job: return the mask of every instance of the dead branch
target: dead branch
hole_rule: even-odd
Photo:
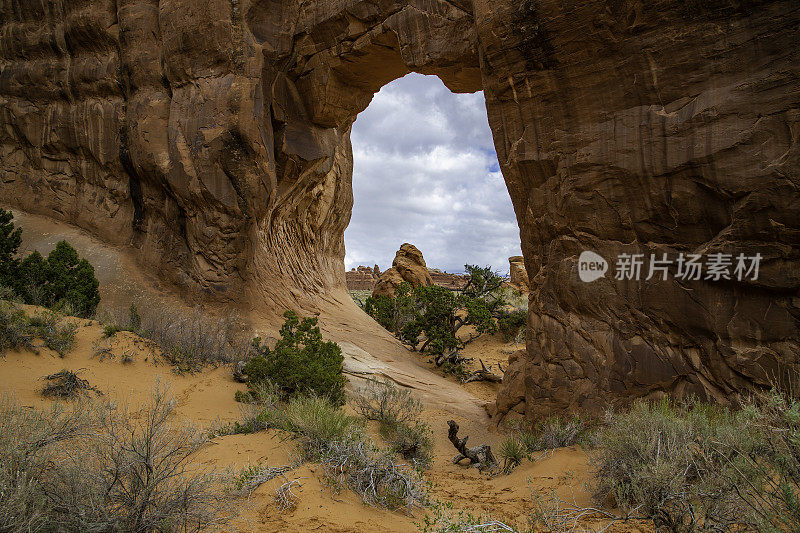
[[[233,377],[236,382],[242,383],[246,383],[248,378],[244,370],[245,364],[246,366],[246,361],[240,360],[235,363],[232,371],[233,373]]]
[[[445,362],[449,362],[451,364],[456,365],[467,362],[470,362],[474,359],[470,358],[464,358],[456,349],[447,354],[440,354],[435,357],[434,361],[437,367],[441,367]]]
[[[502,382],[502,376],[492,373],[489,369],[491,368],[491,364],[488,370],[483,361],[479,359],[482,369],[474,371],[464,382],[466,383],[476,381],[487,381],[495,383],[499,383]]]
[[[88,381],[79,377],[79,374],[86,369],[80,369],[73,372],[65,369],[59,372],[48,375],[43,378],[49,382],[42,390],[41,394],[46,397],[55,397],[63,399],[71,399],[79,395],[88,394],[88,391],[93,391],[98,395],[102,395],[102,392],[94,386],[90,385]]]
[[[284,479],[287,479],[286,483],[282,484],[276,491],[274,497],[275,503],[278,508],[279,512],[282,512],[295,509],[299,498],[293,493],[292,488],[295,485],[301,485],[299,479],[295,479],[289,482],[284,474]]]
[[[457,464],[464,459],[469,459],[471,465],[476,465],[480,471],[500,467],[494,456],[489,445],[485,444],[471,448],[465,446],[469,436],[459,439],[457,435],[459,428],[458,424],[452,420],[448,420],[449,428],[448,437],[451,442],[459,452],[452,460],[453,464]]]

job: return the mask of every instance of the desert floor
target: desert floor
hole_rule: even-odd
[[[177,413],[181,420],[206,429],[216,422],[238,420],[240,406],[234,399],[234,392],[245,387],[234,381],[229,367],[209,368],[194,374],[176,375],[168,365],[158,363],[157,350],[149,342],[129,332],[121,332],[108,339],[103,338],[101,325],[96,321],[73,319],[79,323],[75,347],[63,358],[43,347],[38,355],[28,351],[9,352],[0,361],[0,391],[13,394],[24,406],[41,407],[51,402],[41,397],[42,376],[64,369],[76,370],[108,398],[128,404],[133,410],[147,399],[156,383],[167,386],[178,403]],[[473,445],[486,442],[497,448],[502,438],[502,428],[496,429],[484,414],[474,421],[467,417],[474,407],[491,399],[493,384],[481,383],[460,384],[453,378],[443,378],[425,367],[426,363],[420,355],[406,352],[410,363],[407,368],[417,369],[410,379],[417,390],[426,380],[440,388],[461,390],[461,400],[469,400],[470,408],[435,405],[441,394],[427,395],[423,418],[434,428],[435,460],[426,475],[432,486],[432,497],[443,502],[452,502],[455,513],[461,510],[491,517],[519,527],[526,526],[536,494],[547,497],[555,490],[562,499],[583,506],[591,503],[587,485],[592,480],[588,453],[577,446],[544,453],[534,461],[526,461],[507,475],[488,476],[473,468],[450,463],[455,451],[447,438],[447,420],[451,418],[459,422]],[[417,531],[425,513],[418,509],[414,516],[364,506],[355,494],[346,491],[336,494],[320,480],[319,465],[306,464],[261,486],[251,496],[238,501],[237,517],[229,524],[231,529],[241,531]],[[289,436],[274,431],[218,437],[210,441],[195,458],[203,466],[237,471],[252,464],[279,466],[291,463],[295,443]],[[515,347],[493,337],[482,339],[469,347],[468,354],[495,363]],[[294,491],[299,498],[297,509],[280,513],[273,499],[275,488],[287,480],[300,480]],[[108,347],[112,355],[101,358],[96,350]],[[373,438],[380,443],[377,429],[372,427]],[[615,527],[616,530],[631,530],[631,526]],[[357,367],[358,361],[348,363]]]

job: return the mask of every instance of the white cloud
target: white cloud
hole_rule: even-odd
[[[520,254],[519,232],[509,196],[499,169],[488,124],[482,93],[460,95],[452,94],[437,77],[411,74],[386,86],[377,94],[368,108],[359,115],[352,132],[354,163],[353,187],[355,200],[351,222],[345,233],[346,252],[345,265],[348,269],[357,266],[378,264],[383,270],[390,265],[396,251],[403,242],[412,242],[423,252],[428,266],[454,272],[462,271],[465,263],[493,266],[497,270],[508,271],[508,256]]]

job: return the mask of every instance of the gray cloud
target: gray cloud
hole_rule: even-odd
[[[460,95],[452,94],[436,77],[411,74],[386,86],[376,95],[368,109],[361,113],[353,127],[354,172],[353,183],[355,202],[352,219],[345,234],[346,252],[345,264],[348,269],[361,264],[388,267],[401,242],[412,242],[422,251],[429,266],[453,272],[462,271],[464,263],[489,264],[501,271],[508,271],[507,257],[520,254],[519,233],[514,213],[495,155],[482,93]]]

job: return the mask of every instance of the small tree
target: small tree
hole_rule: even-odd
[[[8,287],[15,288],[15,283],[18,273],[19,262],[16,256],[18,249],[21,244],[21,228],[14,228],[13,219],[13,214],[9,211],[0,209],[0,285]]]
[[[484,333],[494,333],[498,330],[494,318],[499,314],[498,309],[504,302],[501,294],[502,278],[488,267],[465,265],[470,280],[460,294],[435,285],[412,288],[406,283],[402,284],[394,297],[378,297],[367,299],[365,310],[382,325],[394,333],[405,343],[416,349],[424,332],[425,339],[419,350],[437,354],[459,349]],[[457,333],[465,325],[475,326],[475,333],[465,340],[458,338]]]
[[[94,267],[85,259],[80,259],[76,250],[67,241],[60,241],[47,257],[47,270],[49,278],[48,282],[45,286],[47,297],[51,305],[64,301],[68,302],[74,306],[79,316],[89,316],[93,314],[100,300],[98,288],[99,284],[94,274]]]
[[[283,314],[286,320],[280,331],[281,338],[272,350],[258,338],[254,340],[254,347],[258,354],[245,365],[244,370],[248,377],[248,386],[253,390],[268,380],[278,386],[284,395],[312,394],[326,397],[335,405],[343,405],[345,401],[344,388],[347,381],[343,374],[342,364],[343,360],[341,349],[336,343],[323,340],[316,318],[305,318],[301,320],[294,311],[287,311]]]
[[[38,251],[34,251],[21,261],[16,257],[21,241],[21,228],[14,228],[12,212],[0,210],[0,284],[11,288],[29,304],[51,306],[64,303],[70,305],[77,315],[87,317],[93,314],[100,300],[97,280],[92,266],[86,259],[80,259],[76,250],[67,241],[60,241],[45,259]]]

